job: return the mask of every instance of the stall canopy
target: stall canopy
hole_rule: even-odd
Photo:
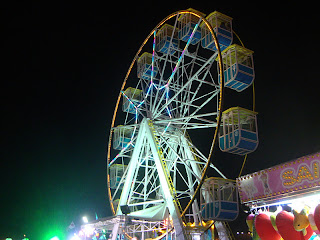
[[[279,165],[237,178],[237,185],[240,197],[241,203],[249,206],[250,207],[257,207],[267,205],[278,204],[284,201],[289,201],[300,197],[313,196],[319,199],[320,193],[320,174],[319,170],[320,164],[320,152],[317,152]]]

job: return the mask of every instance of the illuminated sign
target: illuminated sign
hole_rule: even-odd
[[[237,179],[237,185],[239,192],[241,203],[245,203],[263,201],[271,201],[274,199],[280,199],[297,195],[308,192],[320,192],[320,152],[299,158],[293,161],[288,162],[251,174],[243,176]]]

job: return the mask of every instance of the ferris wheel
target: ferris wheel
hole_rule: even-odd
[[[234,107],[223,112],[222,99],[225,86],[238,92],[248,89],[254,79],[252,51],[241,46],[233,44],[232,18],[216,11],[206,16],[202,13],[193,9],[189,9],[176,12],[166,17],[152,30],[138,50],[124,79],[115,107],[109,139],[107,160],[108,168],[108,194],[112,211],[116,216],[125,215],[134,219],[142,219],[151,223],[159,223],[163,227],[163,222],[167,219],[165,227],[174,233],[175,239],[188,239],[188,221],[204,230],[204,220],[228,220],[227,214],[232,221],[237,215],[237,208],[218,213],[211,209],[213,189],[218,184],[220,189],[229,187],[229,194],[236,194],[235,185],[228,181],[223,173],[209,161],[215,144],[219,144],[222,151],[243,155],[254,151],[258,143],[255,111]],[[211,146],[206,152],[197,148],[197,142],[192,141],[192,136],[207,134],[210,138]],[[213,169],[223,182],[213,179],[205,180],[207,168]],[[140,228],[139,238],[154,238],[154,231],[145,234],[147,226]],[[127,228],[126,235],[130,238],[138,235]],[[200,192],[202,201],[195,197]],[[206,187],[201,187],[204,181]],[[237,201],[233,196],[231,201]]]

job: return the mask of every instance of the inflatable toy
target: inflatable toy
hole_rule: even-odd
[[[261,240],[280,240],[281,238],[280,234],[275,230],[271,222],[270,215],[271,214],[264,213],[262,212],[257,215],[255,219],[255,227],[258,234]]]
[[[320,232],[315,223],[314,218],[314,214],[312,213],[311,212],[308,216],[308,221],[309,219],[310,225],[311,227],[314,232],[319,235],[320,233]]]
[[[320,204],[315,208],[314,215],[314,220],[315,224],[320,231]]]
[[[286,211],[282,211],[278,213],[276,217],[276,223],[278,230],[278,231],[284,240],[300,240],[300,233],[295,230],[293,226],[294,216],[293,214]]]
[[[294,218],[293,225],[294,229],[297,231],[301,231],[305,237],[307,235],[307,231],[306,229],[310,224],[308,219],[309,209],[308,207],[304,207],[299,213],[295,210],[293,209]]]
[[[254,216],[256,215],[252,214],[249,214],[246,219],[246,221],[248,228],[251,233],[251,236],[253,236],[253,228]]]

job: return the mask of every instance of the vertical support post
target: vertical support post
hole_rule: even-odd
[[[112,236],[111,240],[116,240],[117,238],[118,231],[120,223],[120,221],[116,223],[115,223],[112,230]]]
[[[202,175],[202,173],[199,167],[196,163],[196,160],[192,151],[191,147],[190,147],[186,138],[183,134],[181,137],[181,139],[182,145],[188,159],[187,163],[185,164],[189,164],[193,172],[197,177],[198,178],[198,182],[200,182],[199,180],[201,179]],[[200,210],[197,204],[196,205],[197,201],[195,199],[195,201],[192,205],[193,213],[198,214],[196,213],[200,213]],[[194,215],[194,220],[197,225],[201,219]],[[194,191],[193,187],[192,188],[190,193],[194,195]],[[192,182],[188,182],[189,186],[190,186],[194,186]],[[189,181],[193,178],[190,177],[192,176],[188,177]],[[188,171],[187,174],[190,174]]]
[[[144,121],[146,123],[146,120],[143,120],[140,126],[139,133],[138,131],[137,141],[130,161],[127,168],[128,168],[126,177],[125,181],[120,198],[119,203],[119,207],[118,207],[116,215],[120,215],[122,214],[120,206],[127,205],[127,202],[130,190],[131,184],[132,183],[135,171],[138,165],[137,163],[139,158],[139,155],[141,150],[145,132],[144,127],[146,124],[143,124]]]
[[[159,178],[164,195],[164,198],[168,207],[170,214],[172,218],[176,234],[176,239],[181,240],[186,240],[187,236],[184,227],[180,214],[179,208],[175,200],[174,201],[174,196],[172,196],[172,191],[169,180],[166,175],[165,171],[167,170],[163,168],[163,166],[161,156],[160,156],[158,147],[159,148],[160,147],[155,141],[154,134],[148,125],[146,121],[143,123],[145,126],[146,132],[146,136],[150,145],[152,153],[158,172]]]

